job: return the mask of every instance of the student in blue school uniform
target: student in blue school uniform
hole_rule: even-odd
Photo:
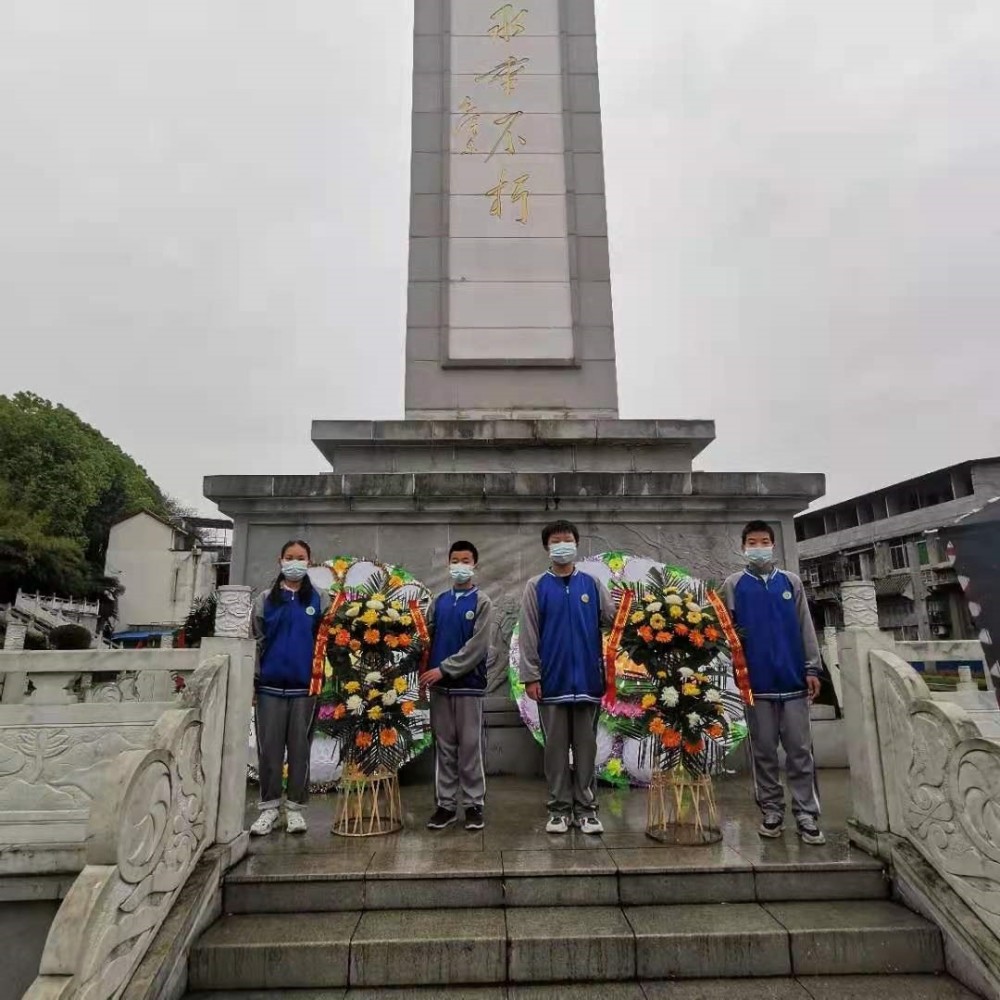
[[[321,619],[329,604],[329,596],[313,588],[307,573],[312,554],[308,543],[295,539],[282,546],[278,574],[271,588],[259,596],[254,605],[253,626],[258,645],[258,665],[255,680],[255,719],[260,787],[259,815],[249,831],[257,837],[271,833],[280,817],[284,768],[287,755],[286,824],[287,833],[304,833],[308,827],[302,813],[308,798],[311,747],[318,699],[309,695],[314,646]]]
[[[480,554],[474,544],[464,540],[454,542],[449,551],[449,572],[452,587],[435,597],[428,615],[428,627],[431,637],[429,670],[421,676],[421,683],[429,689],[431,722],[435,743],[435,792],[437,808],[426,825],[431,829],[443,829],[458,821],[458,804],[463,806],[465,829],[472,831],[484,829],[485,773],[483,755],[483,704],[487,683],[487,665],[491,644],[493,606],[489,597],[474,582]]]
[[[780,837],[784,831],[785,793],[780,779],[778,749],[780,743],[786,754],[786,770],[798,835],[805,844],[820,845],[826,842],[818,823],[820,812],[810,725],[810,706],[820,692],[820,651],[800,577],[774,565],[774,531],[764,520],[747,523],[741,536],[747,567],[726,579],[722,594],[742,637],[755,704],[746,708],[756,797],[762,816],[759,834],[770,839]]]
[[[604,828],[597,814],[596,779],[597,725],[605,688],[602,629],[612,626],[615,612],[613,598],[605,586],[576,567],[580,531],[573,523],[558,520],[544,527],[541,538],[550,560],[550,569],[528,581],[522,600],[519,629],[520,675],[529,697],[537,702],[544,739],[544,768],[549,789],[547,833],[564,834],[575,824],[586,834],[601,834]]]

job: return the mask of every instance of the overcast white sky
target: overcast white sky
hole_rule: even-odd
[[[308,439],[311,419],[402,417],[412,0],[3,0],[0,15],[0,394],[27,388],[71,407],[126,449],[173,495],[202,508],[201,478],[212,473],[312,473],[327,469]],[[1000,10],[990,0],[597,0],[622,417],[716,418],[719,437],[698,463],[709,470],[823,471],[834,500],[965,458],[1000,453],[1000,224],[1000,131],[995,124],[1000,75]]]

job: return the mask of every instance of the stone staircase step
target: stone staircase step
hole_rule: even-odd
[[[944,969],[943,947],[939,930],[928,921],[898,904],[887,901],[825,901],[821,903],[790,902],[766,904],[764,908],[789,932],[792,965],[797,975],[816,975],[934,973]]]
[[[729,905],[701,904],[679,907],[626,907],[625,914],[634,933],[638,977],[642,979],[701,978],[710,970],[719,977],[734,978],[789,976],[792,972],[788,936],[783,927],[760,906],[754,903],[739,903]]]
[[[507,932],[509,944],[508,979],[514,983],[614,980],[633,980],[636,975],[634,936],[623,912],[617,907],[546,907],[509,910],[507,914]]]
[[[707,970],[730,979],[800,975],[898,974],[935,973],[944,968],[940,934],[933,925],[899,905],[882,900],[844,902],[707,904],[660,906],[578,906],[416,910],[394,909],[339,913],[229,915],[213,925],[193,949],[189,969],[192,990],[411,986],[424,985],[587,982],[702,978]]]
[[[224,910],[228,913],[328,912],[393,909],[514,907],[531,906],[634,906],[720,903],[887,899],[889,887],[881,865],[872,859],[844,863],[767,865],[750,862],[730,847],[657,849],[607,849],[599,843],[585,850],[526,849],[482,852],[455,850],[415,852],[357,849],[319,854],[253,854],[226,876]]]
[[[235,989],[284,989],[328,987],[346,987],[349,982],[349,962],[351,941],[360,919],[360,913],[301,913],[293,918],[279,914],[240,915],[223,918],[210,927],[192,950],[189,959],[189,988],[197,990]]]
[[[362,916],[351,944],[350,981],[352,986],[399,986],[465,984],[497,984],[506,982],[506,937],[504,911],[497,909],[478,910],[436,910],[368,912]]]
[[[562,985],[519,985],[480,987],[439,987],[357,988],[321,990],[285,990],[279,994],[296,1000],[735,1000],[908,1000],[977,1000],[977,996],[946,976],[926,975],[871,976],[847,976],[747,979],[735,983],[730,979],[708,979],[677,981],[610,982]],[[188,994],[187,1000],[274,1000],[274,991],[214,991]]]

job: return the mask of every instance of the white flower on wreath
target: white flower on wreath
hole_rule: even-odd
[[[691,728],[697,728],[702,722],[701,716],[697,713],[692,712],[687,715],[687,722]]]
[[[365,676],[365,683],[368,685],[373,685],[381,682],[382,678],[381,672],[377,671],[372,671]]]
[[[688,611],[694,613],[701,613],[701,606],[694,602],[688,602],[685,606]]]
[[[719,703],[722,699],[721,693],[716,688],[709,688],[704,693],[705,700],[711,703]]]
[[[692,668],[684,667],[679,670],[679,675],[682,679],[687,680],[695,676],[695,672]]]
[[[398,700],[398,696],[395,690],[391,689],[383,693],[381,700],[384,707],[389,707],[395,704]]]
[[[401,617],[399,611],[390,607],[385,613],[385,617],[392,621],[397,621]]]
[[[681,606],[685,603],[680,596],[675,594],[665,596],[664,602],[668,605],[674,605]]]
[[[675,707],[679,701],[679,692],[673,686],[664,688],[661,695],[661,699],[666,706],[671,707]]]
[[[372,610],[380,611],[384,610],[385,606],[382,601],[374,600],[369,600],[365,606]]]
[[[360,714],[364,706],[364,700],[358,695],[353,695],[346,700],[346,707],[349,712],[356,714]]]
[[[347,617],[352,619],[357,617],[361,612],[361,604],[351,604],[345,613]]]
[[[651,613],[657,613],[662,611],[663,606],[663,602],[657,601],[648,605],[646,610]]]

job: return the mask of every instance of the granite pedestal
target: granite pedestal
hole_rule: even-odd
[[[740,565],[740,531],[749,518],[763,517],[774,526],[779,563],[795,568],[793,516],[824,491],[824,476],[811,474],[698,472],[691,462],[715,437],[711,421],[536,420],[429,421],[314,423],[313,440],[332,466],[331,473],[312,476],[215,476],[205,479],[205,494],[235,521],[232,581],[262,587],[272,579],[282,543],[291,537],[305,537],[320,560],[347,553],[402,564],[432,588],[445,588],[448,547],[459,538],[473,541],[481,553],[478,582],[493,598],[498,609],[495,660],[490,690],[504,694],[508,643],[525,581],[548,565],[539,532],[546,523],[562,516],[579,524],[581,558],[616,549],[684,566],[702,578],[719,579]],[[538,768],[537,750],[507,703],[491,701],[488,768],[494,773],[534,773]]]

